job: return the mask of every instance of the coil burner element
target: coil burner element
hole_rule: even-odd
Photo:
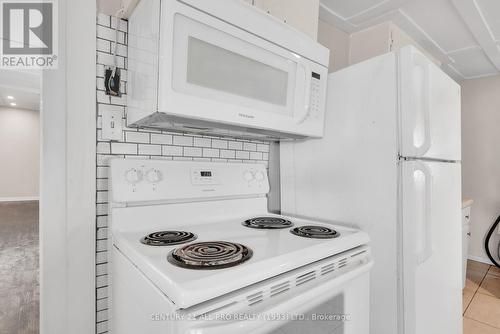
[[[170,263],[177,266],[189,269],[218,269],[231,267],[243,263],[252,257],[252,250],[241,244],[223,241],[210,241],[208,242],[199,242],[183,246],[172,251],[167,258]]]
[[[193,241],[197,239],[196,235],[190,232],[180,231],[159,231],[147,235],[140,240],[142,244],[153,246],[165,246],[176,245]]]
[[[282,218],[276,217],[255,217],[257,218],[252,218],[245,221],[242,224],[247,227],[258,229],[279,229],[292,227],[293,223],[290,221]]]
[[[332,229],[326,227],[320,226],[300,226],[290,230],[291,233],[298,236],[307,238],[324,239],[330,239],[338,237],[341,234]]]

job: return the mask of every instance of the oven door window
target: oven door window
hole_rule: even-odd
[[[293,116],[295,101],[297,62],[290,59],[289,55],[276,53],[284,50],[269,50],[277,47],[267,42],[245,32],[238,30],[239,34],[247,34],[249,40],[256,40],[262,45],[257,45],[213,27],[193,20],[178,14],[175,18],[174,31],[173,66],[173,87],[175,91],[230,104]],[[235,28],[229,25],[230,30]]]

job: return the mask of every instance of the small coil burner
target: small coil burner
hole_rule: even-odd
[[[241,244],[223,241],[211,241],[207,242],[199,242],[183,246],[170,252],[167,259],[171,264],[188,269],[220,269],[235,266],[246,261],[252,257],[252,250]]]
[[[288,228],[293,226],[292,222],[288,220],[276,217],[255,217],[257,218],[252,218],[245,221],[242,224],[247,227],[258,229],[277,229]]]
[[[341,234],[332,229],[326,227],[320,226],[301,226],[292,229],[289,231],[293,234],[301,237],[321,239],[329,239],[338,237]]]
[[[180,231],[158,231],[160,232],[155,232],[148,235],[144,237],[140,240],[142,244],[153,246],[167,246],[180,244],[192,241],[197,239],[196,235],[190,232]]]

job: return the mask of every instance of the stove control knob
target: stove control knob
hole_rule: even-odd
[[[142,175],[140,171],[135,168],[134,168],[127,170],[125,173],[125,180],[131,184],[135,184],[141,181],[142,179]]]
[[[246,171],[243,176],[246,181],[248,182],[253,180],[254,178],[254,176],[252,172],[250,171]]]
[[[146,178],[149,182],[153,183],[157,183],[161,181],[162,179],[162,174],[159,170],[155,169],[150,169],[146,174]]]
[[[264,173],[260,171],[259,171],[255,173],[255,179],[260,182],[261,181],[263,181],[265,177]]]

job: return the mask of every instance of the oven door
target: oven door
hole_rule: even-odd
[[[185,328],[178,333],[191,334],[223,334],[246,333],[300,334],[304,333],[325,334],[369,334],[369,271],[373,263],[368,262],[335,278],[302,291],[277,303],[265,304],[255,309],[249,307],[245,310],[235,311],[236,316],[225,318],[229,312],[218,314],[210,314],[209,320],[203,322],[197,321],[190,323],[192,327]],[[222,321],[213,321],[219,317]]]
[[[326,90],[327,69],[305,58],[242,29],[178,2],[162,2],[161,17],[158,100],[158,111],[179,117],[285,132],[321,136],[323,129],[323,113]]]

